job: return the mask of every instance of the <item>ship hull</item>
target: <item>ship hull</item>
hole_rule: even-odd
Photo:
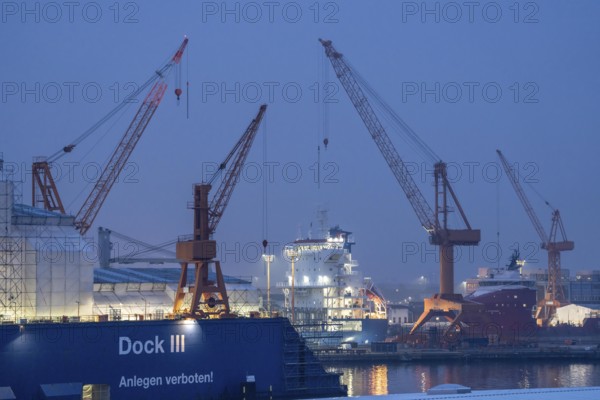
[[[359,320],[351,321],[360,323],[361,329],[343,332],[343,337],[342,342],[355,342],[361,344],[366,344],[374,342],[380,342],[385,340],[387,336],[388,324],[387,319],[363,319]]]
[[[485,305],[486,320],[483,325],[478,321],[477,329],[481,335],[488,337],[493,336],[497,338],[500,342],[517,342],[529,339],[535,336],[536,330],[536,325],[535,321],[532,317],[532,309],[536,303],[536,291],[531,288],[521,286],[515,287],[509,286],[505,286],[476,295],[468,296],[464,299]],[[464,321],[469,324],[469,320]]]
[[[194,399],[203,398],[240,398],[244,384],[247,390],[268,393],[277,398],[334,396],[343,394],[338,376],[327,374],[301,340],[286,318],[266,319],[190,320],[47,324],[0,325],[0,387],[10,387],[17,398],[38,398],[44,391],[53,390],[73,391],[90,389],[89,385],[110,390],[110,399],[137,399],[160,398]],[[52,388],[42,385],[55,384]]]
[[[368,344],[374,342],[382,342],[387,338],[388,322],[386,319],[366,319],[347,319],[338,321],[334,320],[329,323],[322,323],[302,324],[297,325],[302,337],[312,346],[336,346],[342,343],[347,343]]]

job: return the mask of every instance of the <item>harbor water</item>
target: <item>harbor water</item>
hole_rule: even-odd
[[[447,383],[455,383],[468,386],[475,390],[493,389],[542,388],[589,386],[600,386],[600,363],[583,361],[579,362],[561,360],[525,361],[496,361],[482,360],[469,362],[455,361],[450,362],[402,363],[381,363],[331,364],[326,366],[329,372],[343,373],[342,381],[348,388],[348,396],[375,395],[424,392],[436,385]]]

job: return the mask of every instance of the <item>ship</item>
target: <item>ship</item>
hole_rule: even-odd
[[[0,326],[0,393],[11,393],[13,399],[77,398],[86,400],[167,398],[182,399],[236,399],[244,397],[291,398],[340,396],[345,394],[338,375],[327,373],[286,318],[251,319],[247,318],[204,319],[141,321],[115,321],[84,323],[37,323],[5,324]]]
[[[485,317],[478,322],[484,321],[485,326],[481,326],[480,332],[485,336],[495,341],[506,342],[517,342],[535,336],[536,326],[534,316],[537,300],[536,282],[522,277],[519,270],[513,267],[480,268],[476,279],[470,279],[466,281],[467,294],[464,298],[465,300],[484,305]],[[469,320],[464,321],[469,324]]]
[[[585,337],[591,337],[600,333],[600,311],[579,305],[575,295],[570,299],[573,303],[557,308],[556,314],[547,325],[542,327],[538,326],[535,317],[539,299],[544,298],[546,282],[535,278],[540,274],[525,269],[523,260],[519,259],[519,254],[516,250],[511,257],[509,264],[503,267],[487,268],[480,268],[478,273],[477,278],[469,279],[465,282],[466,295],[464,299],[485,305],[486,327],[480,331],[488,337],[501,342],[520,342],[537,341],[541,339]],[[568,277],[568,270],[565,270],[564,284],[568,289],[568,294],[576,293],[573,287],[577,287],[579,282],[569,282]]]
[[[304,340],[286,318],[220,318],[208,319],[190,318],[174,313],[144,312],[131,315],[118,312],[99,312],[94,302],[95,246],[75,229],[73,216],[29,206],[21,202],[20,187],[11,179],[0,179],[0,399],[45,399],[50,398],[98,400],[165,398],[187,399],[292,398],[344,396],[346,392],[339,375],[326,372]],[[116,270],[103,269],[100,275],[105,285],[114,284]]]
[[[287,281],[276,284],[283,290],[285,302],[284,307],[286,316],[290,319],[310,345],[366,344],[385,340],[388,326],[385,299],[369,277],[364,277],[358,268],[358,263],[352,256],[352,247],[355,243],[352,238],[352,233],[335,226],[318,237],[299,239],[287,245],[284,249],[285,255],[290,262],[290,270],[286,273]]]

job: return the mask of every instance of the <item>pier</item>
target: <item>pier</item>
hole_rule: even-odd
[[[369,348],[362,347],[353,349],[326,348],[313,350],[318,359],[325,363],[350,362],[382,362],[445,361],[452,360],[463,361],[491,359],[495,360],[502,359],[512,360],[519,359],[557,359],[600,360],[600,351],[597,345],[546,345],[537,347],[504,347],[473,349],[450,350],[442,349],[419,349],[409,348],[383,352],[373,351]]]

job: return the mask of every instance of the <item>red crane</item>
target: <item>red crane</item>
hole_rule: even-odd
[[[548,281],[545,296],[538,303],[536,311],[536,318],[538,325],[542,326],[547,324],[555,312],[558,307],[567,304],[561,280],[561,258],[560,253],[563,251],[570,251],[574,249],[574,242],[567,240],[565,229],[558,209],[552,209],[552,222],[549,236],[547,234],[524,191],[521,185],[516,172],[504,156],[500,150],[496,150],[498,155],[511,184],[515,191],[534,227],[541,241],[541,247],[548,252]],[[560,231],[561,240],[556,239]],[[547,201],[546,205],[551,206]]]
[[[176,245],[176,257],[181,260],[181,274],[174,305],[174,313],[201,318],[226,316],[230,315],[229,302],[219,261],[215,260],[216,254],[216,243],[212,237],[221,219],[235,187],[267,107],[266,105],[261,105],[260,109],[243,134],[208,182],[194,185],[194,201],[192,207],[194,211],[194,228],[192,237],[181,238]],[[222,175],[222,180],[212,200],[208,200],[209,193],[216,178]],[[187,284],[188,267],[189,263],[195,265],[193,286]],[[214,278],[209,275],[210,265],[214,265]],[[230,162],[232,168],[226,169]]]
[[[442,316],[451,321],[453,326],[458,326],[461,320],[461,315],[472,305],[463,301],[461,295],[454,293],[454,245],[469,246],[479,245],[480,231],[472,228],[447,178],[446,165],[435,154],[389,106],[385,104],[350,65],[341,53],[334,48],[331,41],[319,39],[341,83],[380,151],[408,199],[422,226],[429,234],[431,243],[439,246],[440,262],[440,292],[430,299],[425,299],[425,310],[411,331],[412,333],[434,316]],[[424,154],[435,161],[434,170],[435,194],[435,209],[431,207],[417,186],[369,101],[364,91],[369,92],[376,99],[387,114],[417,145]],[[448,227],[449,200],[452,200],[459,212],[466,229],[452,229]]]
[[[81,135],[73,142],[46,159],[35,160],[32,167],[32,205],[42,204],[45,209],[65,213],[64,207],[51,172],[50,165],[66,154],[72,152],[75,147],[94,132],[152,84],[152,88],[140,106],[136,114],[113,153],[109,162],[105,165],[99,178],[75,218],[75,226],[83,236],[88,231],[97,215],[109,192],[118,177],[155,112],[163,97],[167,87],[165,80],[172,68],[180,63],[189,38],[185,38],[172,58],[135,91],[128,96],[118,105],[100,120]]]

